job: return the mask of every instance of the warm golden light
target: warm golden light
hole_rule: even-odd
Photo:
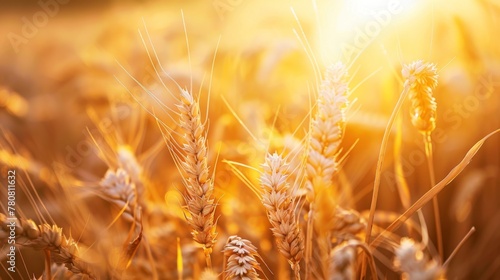
[[[500,93],[500,5],[494,0],[277,0],[129,1],[107,0],[21,0],[0,4],[0,108],[0,279],[150,279],[159,280],[308,279],[500,279],[498,256],[500,233],[500,157]]]

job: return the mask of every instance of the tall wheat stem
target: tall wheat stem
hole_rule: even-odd
[[[378,159],[377,163],[374,183],[374,187],[372,197],[370,209],[368,222],[366,230],[366,243],[369,244],[370,242],[373,223],[376,206],[380,187],[381,173],[384,156],[386,151],[389,138],[395,119],[401,108],[403,103],[410,91],[410,84],[407,82],[405,82],[403,90],[397,103],[391,115],[388,123],[386,127],[382,141]]]
[[[44,250],[45,259],[45,263],[46,279],[52,279],[51,262],[51,256],[49,248]]]
[[[313,227],[313,221],[312,217],[314,216],[314,203],[312,200],[309,205],[310,210],[309,208],[308,216],[306,232],[305,256],[305,280],[310,279],[311,270],[310,268],[311,264],[310,263],[312,259],[312,249]]]
[[[442,234],[439,205],[437,196],[434,196],[432,200],[433,200],[433,207],[435,218],[435,223],[437,239],[438,250],[441,263],[444,255],[443,245]],[[427,133],[424,137],[425,149],[428,166],[428,169],[430,178],[431,188],[436,185],[434,169],[433,163],[433,159],[432,142],[430,133]]]
[[[389,138],[396,117],[400,110],[402,106],[404,101],[408,95],[410,91],[410,84],[407,80],[405,83],[399,99],[390,117],[384,133],[378,158],[375,175],[373,192],[372,197],[367,225],[366,230],[365,243],[370,245],[371,238],[371,234],[376,206],[378,198],[378,194],[380,187],[381,176],[383,160],[386,151]],[[366,271],[366,264],[363,260],[361,271],[361,275],[365,275]]]

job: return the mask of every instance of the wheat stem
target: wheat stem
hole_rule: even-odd
[[[181,238],[177,237],[177,268],[178,280],[183,280],[183,260],[181,247],[180,243],[180,239]]]
[[[443,247],[442,232],[440,217],[440,213],[438,200],[437,195],[432,199],[435,218],[435,222],[438,250],[441,262],[442,262],[444,255]],[[433,159],[432,142],[431,137],[429,132],[424,137],[425,149],[428,166],[429,176],[430,176],[431,188],[436,185],[434,168],[433,163]]]
[[[378,159],[376,169],[372,198],[370,208],[369,216],[366,231],[366,238],[365,242],[368,244],[370,243],[371,235],[373,224],[374,216],[376,208],[380,186],[382,167],[383,161],[389,138],[394,122],[395,118],[399,112],[401,108],[403,103],[407,96],[409,92],[410,86],[408,82],[405,82],[405,84],[398,101],[391,115],[385,130],[382,141]]]
[[[44,250],[45,259],[45,263],[46,279],[52,279],[51,264],[51,256],[49,248]]]
[[[312,251],[313,227],[314,205],[313,201],[309,205],[309,209],[307,222],[306,233],[305,255],[305,280],[310,279],[311,275],[311,269]]]
[[[296,280],[301,280],[300,273],[300,267],[298,264],[293,266],[294,275]]]
[[[204,252],[206,264],[208,269],[212,269],[211,254],[210,256],[211,252],[211,249],[205,248],[204,247]]]
[[[475,227],[472,227],[469,231],[459,243],[450,255],[447,260],[443,263],[443,267],[446,268],[449,264],[449,263],[458,252],[460,249],[464,244],[476,230]]]

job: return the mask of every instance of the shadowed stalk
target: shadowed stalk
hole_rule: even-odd
[[[395,120],[406,98],[410,91],[410,84],[408,80],[404,82],[404,86],[397,103],[390,117],[385,130],[382,141],[377,162],[372,197],[369,214],[366,230],[365,241],[366,244],[370,244],[371,238],[371,234],[378,197],[380,185],[382,170],[383,159],[384,159],[390,134],[392,130]],[[366,271],[366,265],[363,261],[361,270],[362,275],[364,275]]]
[[[443,263],[443,267],[446,268],[448,267],[449,263],[462,247],[464,244],[476,230],[475,227],[472,227],[462,240],[459,243],[452,252],[449,256],[447,260]]]
[[[417,211],[421,208],[433,198],[436,195],[441,191],[457,177],[465,168],[476,154],[487,139],[496,134],[500,132],[500,129],[498,129],[481,138],[476,144],[471,147],[465,156],[448,174],[448,175],[423,195],[409,208],[395,220],[380,234],[368,245],[373,248],[379,246],[382,241],[382,237],[387,235],[387,234],[396,230],[402,225]]]
[[[313,224],[313,220],[312,218],[314,214],[314,203],[310,203],[306,228],[306,234],[305,255],[305,279],[310,279],[311,269],[311,265],[310,263],[312,259],[312,252]]]
[[[368,221],[366,231],[366,243],[370,244],[371,234],[378,196],[380,185],[383,161],[389,138],[395,119],[401,108],[403,103],[407,96],[409,92],[410,86],[408,82],[405,82],[404,87],[402,91],[399,99],[390,117],[384,133],[378,158],[375,176],[373,191],[370,209]]]
[[[49,248],[44,250],[45,259],[45,263],[46,279],[52,279],[51,264],[51,256]]]
[[[437,239],[438,250],[440,258],[440,262],[442,262],[444,255],[442,235],[442,231],[440,217],[440,213],[438,200],[437,195],[432,198],[433,203],[433,207],[435,218],[435,223]],[[434,169],[433,160],[432,142],[431,137],[429,132],[427,135],[424,135],[424,139],[426,156],[427,160],[430,179],[431,184],[431,188],[436,185]]]
[[[178,280],[182,280],[183,278],[183,260],[181,247],[180,243],[180,239],[181,238],[177,237],[177,264]]]

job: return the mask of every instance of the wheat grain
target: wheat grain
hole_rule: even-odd
[[[227,266],[224,272],[225,273],[224,280],[256,280],[260,279],[257,270],[260,270],[260,265],[255,258],[258,257],[257,248],[249,241],[236,236],[230,236],[228,239],[223,251],[227,261]]]
[[[264,170],[261,176],[261,186],[263,190],[262,197],[262,202],[267,210],[268,218],[272,227],[271,229],[276,239],[279,251],[286,257],[295,273],[296,278],[300,278],[300,260],[302,259],[304,250],[304,241],[302,232],[298,224],[295,213],[296,205],[293,192],[288,182],[288,165],[280,155],[276,154],[268,154],[263,165]]]

